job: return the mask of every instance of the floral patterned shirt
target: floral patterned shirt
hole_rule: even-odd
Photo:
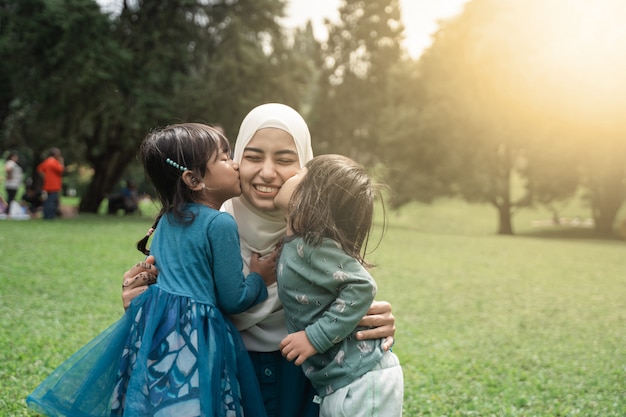
[[[358,323],[367,312],[375,296],[377,287],[373,278],[357,260],[350,256],[333,240],[325,238],[319,246],[308,245],[301,237],[289,236],[284,241],[277,269],[278,294],[283,305],[289,333],[305,330],[307,337],[318,353],[306,360],[302,366],[305,373],[317,390],[319,395],[323,397],[352,382],[373,368],[382,357],[382,339],[358,341],[354,334],[359,330]]]

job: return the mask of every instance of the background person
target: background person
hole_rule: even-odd
[[[59,210],[60,198],[59,194],[62,188],[62,177],[65,169],[64,162],[60,149],[56,148],[51,148],[46,159],[37,166],[37,172],[42,176],[43,180],[42,190],[47,194],[43,206],[43,218],[49,220],[55,219]]]
[[[139,209],[139,197],[137,191],[136,183],[132,180],[127,180],[125,187],[121,189],[119,194],[111,195],[108,200],[108,214],[113,215],[117,214],[118,210],[124,210],[125,215],[130,215],[136,212],[141,213]]]
[[[7,196],[5,213],[9,215],[10,207],[12,201],[17,201],[16,196],[23,179],[23,172],[22,167],[18,164],[19,160],[18,152],[10,151],[6,159],[5,166],[5,188]]]
[[[31,218],[36,218],[42,210],[44,200],[42,191],[36,188],[33,180],[29,177],[26,181],[24,194],[22,196],[22,200],[24,203]]]

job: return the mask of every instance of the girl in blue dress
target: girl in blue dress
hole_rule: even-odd
[[[256,377],[239,333],[225,316],[244,311],[268,298],[266,286],[274,282],[275,256],[262,259],[252,254],[249,276],[243,276],[237,225],[231,215],[218,210],[225,201],[241,193],[238,165],[231,160],[228,140],[216,130],[206,125],[189,123],[169,126],[148,135],[141,145],[140,152],[146,172],[155,187],[162,208],[150,232],[136,246],[145,253],[155,255],[159,262],[159,282],[134,299],[123,317],[72,356],[51,374],[27,399],[28,405],[38,412],[52,416],[184,416],[263,417],[265,413]],[[150,250],[145,249],[153,230],[154,234]]]

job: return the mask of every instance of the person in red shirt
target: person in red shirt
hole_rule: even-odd
[[[59,193],[62,187],[62,177],[64,170],[64,161],[60,149],[56,148],[51,148],[49,152],[49,156],[37,166],[37,170],[43,179],[43,184],[42,189],[46,192],[47,196],[43,206],[43,219],[55,219],[59,206]]]

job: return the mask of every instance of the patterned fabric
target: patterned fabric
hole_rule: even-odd
[[[65,362],[28,397],[27,404],[40,413],[56,416],[172,416],[183,417],[204,416],[235,417],[266,416],[249,357],[237,331],[215,306],[195,302],[190,298],[173,295],[153,285],[150,289],[133,301],[123,318],[108,329]]]
[[[376,284],[373,278],[359,262],[342,250],[336,242],[325,238],[319,246],[308,245],[301,237],[291,236],[284,239],[282,250],[277,267],[278,294],[284,307],[289,333],[305,330],[309,340],[318,353],[307,359],[302,366],[304,373],[311,381],[320,396],[326,396],[347,385],[376,366],[384,354],[381,348],[382,339],[358,341],[354,334],[362,328],[357,325],[369,308],[376,294]]]
[[[200,414],[201,405],[200,382],[201,355],[199,354],[196,325],[197,322],[206,322],[211,315],[212,307],[202,304],[193,303],[188,299],[179,306],[182,313],[180,317],[171,314],[162,322],[152,338],[152,344],[147,356],[147,375],[136,382],[142,385],[136,388],[142,393],[149,393],[148,397],[141,395],[129,406],[138,408],[133,412],[147,412],[151,409],[156,414],[166,411],[171,415],[179,415]],[[128,340],[121,359],[119,379],[113,393],[112,416],[123,416],[125,408],[125,396],[132,378],[132,370],[138,368],[137,359],[142,340],[145,336],[141,331],[147,327],[145,309],[149,311],[151,302],[137,311],[131,327]],[[220,380],[220,388],[214,392],[222,392],[222,397],[214,400],[221,404],[222,411],[213,405],[213,415],[240,416],[241,392],[237,389],[233,393],[233,385],[238,388],[237,381],[232,381],[227,367],[223,365],[222,369],[209,369],[210,379]],[[233,342],[230,334],[226,333],[220,337],[227,336],[229,346]]]

